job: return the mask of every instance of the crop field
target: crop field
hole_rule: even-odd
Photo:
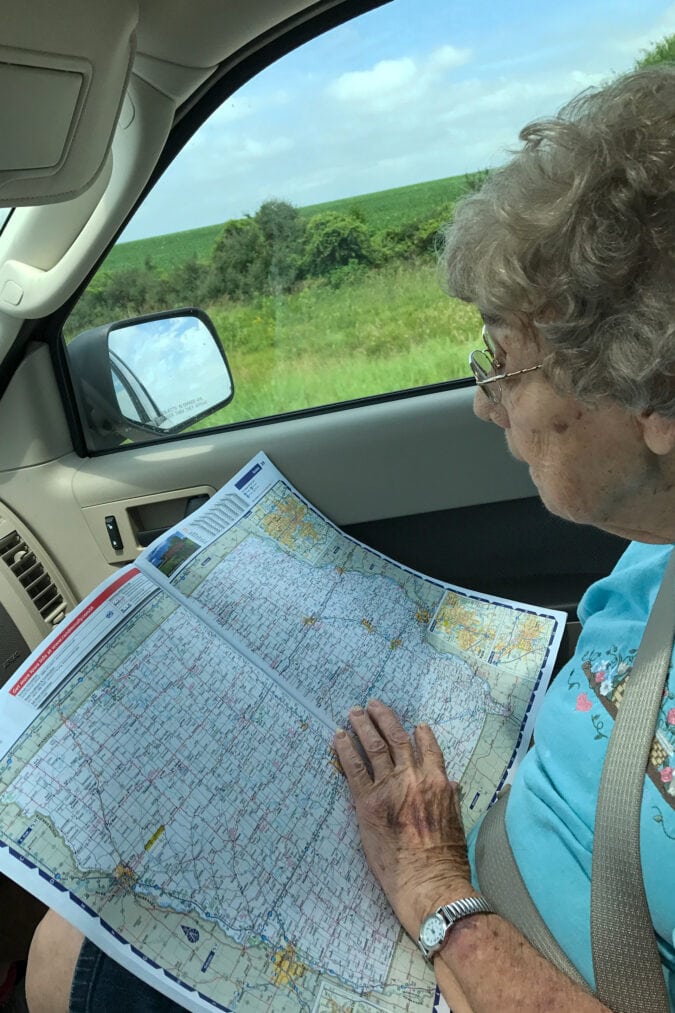
[[[466,189],[465,176],[455,176],[442,179],[377,192],[306,207],[301,209],[302,216],[310,217],[316,213],[330,210],[341,211],[358,210],[372,233],[399,227],[415,220],[433,216],[443,206],[454,202]]]
[[[415,220],[433,216],[443,206],[457,199],[465,188],[465,176],[456,176],[309,206],[299,209],[302,216],[308,218],[317,213],[330,210],[346,212],[358,211],[372,233],[399,227]],[[114,247],[105,262],[104,270],[109,273],[121,269],[143,269],[148,261],[160,272],[174,269],[192,258],[205,263],[210,260],[213,249],[222,229],[222,222],[214,225],[119,244]]]
[[[222,229],[222,223],[200,228],[117,244],[111,251],[102,267],[108,273],[123,269],[143,269],[149,260],[153,267],[161,271],[170,270],[193,258],[205,262],[209,260],[218,237]]]

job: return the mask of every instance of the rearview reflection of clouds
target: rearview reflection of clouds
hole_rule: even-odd
[[[220,351],[205,324],[195,317],[184,316],[143,322],[111,331],[109,338],[109,347],[127,366],[145,388],[167,419],[167,426],[176,425],[182,420],[196,414],[225,399],[231,391],[231,384]]]

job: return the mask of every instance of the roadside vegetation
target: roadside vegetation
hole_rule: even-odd
[[[301,208],[280,199],[265,200],[254,214],[219,225],[120,244],[113,250],[76,307],[69,321],[70,333],[108,321],[184,305],[233,307],[269,296],[286,296],[320,284],[335,289],[362,279],[364,271],[414,261],[430,262],[434,254],[440,229],[449,221],[456,198],[479,185],[485,174],[477,173]]]
[[[474,310],[449,300],[441,288],[436,267],[436,253],[442,227],[449,221],[456,198],[480,185],[487,173],[480,172],[299,209],[284,200],[267,200],[251,215],[216,226],[117,245],[94,279],[68,320],[68,338],[95,325],[181,306],[200,305],[213,319],[228,357],[237,390],[233,403],[208,421],[208,425],[240,421],[432,383],[466,375],[468,351],[475,346],[479,326]]]

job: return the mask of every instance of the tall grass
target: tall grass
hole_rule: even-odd
[[[235,381],[236,393],[231,405],[205,420],[199,427],[226,424],[468,376],[467,355],[478,341],[479,321],[474,309],[443,294],[434,264],[414,263],[357,272],[352,280],[336,289],[322,282],[285,296],[260,299],[249,305],[214,305],[207,308],[221,337]]]

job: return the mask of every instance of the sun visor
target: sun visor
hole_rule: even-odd
[[[49,0],[34,0],[9,5],[12,15],[4,17],[0,51],[0,206],[36,205],[72,199],[90,186],[104,165],[123,100],[135,50],[135,33],[138,20],[138,0],[68,0],[59,4]]]

